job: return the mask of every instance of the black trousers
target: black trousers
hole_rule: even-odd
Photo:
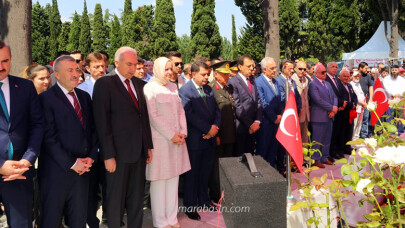
[[[232,154],[234,150],[234,143],[229,143],[225,144],[222,144],[216,148],[215,156],[212,170],[211,175],[209,182],[209,193],[210,197],[214,202],[218,202],[221,196],[220,184],[219,169],[219,158],[226,157],[232,157]]]

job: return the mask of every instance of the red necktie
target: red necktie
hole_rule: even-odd
[[[83,127],[84,125],[84,123],[82,115],[82,111],[80,105],[76,96],[74,92],[72,90],[71,92],[67,93],[72,96],[74,101],[74,108],[80,121],[82,125]]]
[[[139,106],[138,101],[135,96],[130,85],[130,81],[127,79],[126,78],[125,82],[127,86],[128,91],[138,110],[139,110]]]
[[[251,94],[253,93],[252,86],[251,82],[250,82],[249,78],[246,78],[247,82],[248,88]]]

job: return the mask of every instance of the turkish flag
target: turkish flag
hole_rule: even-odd
[[[381,83],[379,78],[378,77],[374,85],[374,93],[373,100],[376,104],[376,112],[371,112],[371,123],[373,127],[378,121],[378,119],[379,118],[383,115],[389,107],[388,99],[385,91]],[[378,116],[378,117],[377,119],[376,113]]]
[[[295,162],[298,168],[301,173],[303,172],[302,166],[303,164],[303,160],[302,141],[300,129],[299,120],[297,112],[296,102],[293,90],[291,90],[285,109],[280,122],[279,128],[276,135],[277,140],[281,143],[292,158]]]

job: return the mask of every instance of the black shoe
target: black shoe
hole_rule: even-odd
[[[338,159],[344,158],[344,155],[340,154],[335,154],[333,157],[333,158]]]
[[[189,219],[195,220],[199,221],[201,219],[200,215],[196,212],[185,212],[185,213]]]
[[[212,204],[206,204],[204,205],[204,209],[208,210],[210,212],[218,211],[217,205],[216,207],[215,205],[211,203]]]
[[[334,162],[335,160],[333,157],[329,156],[328,159],[329,161]]]

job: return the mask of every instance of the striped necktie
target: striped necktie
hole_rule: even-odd
[[[74,92],[72,90],[71,92],[67,93],[72,96],[74,101],[74,108],[80,121],[82,125],[83,127],[84,125],[84,123],[82,115],[82,111],[80,105],[76,96]]]

